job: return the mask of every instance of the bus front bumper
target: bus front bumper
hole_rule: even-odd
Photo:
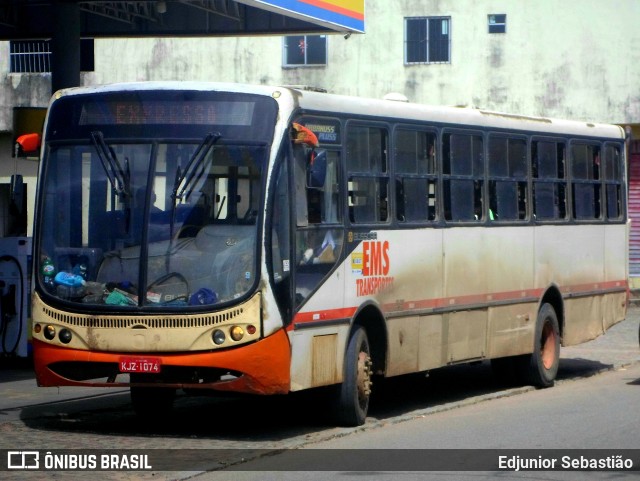
[[[290,388],[290,363],[291,352],[288,338],[284,330],[279,331],[254,343],[235,348],[216,351],[176,353],[149,353],[101,352],[73,349],[50,345],[38,340],[33,339],[34,365],[38,385],[43,387],[58,386],[80,386],[113,387],[152,385],[156,387],[169,387],[185,389],[205,389],[256,394],[287,394]],[[121,368],[123,361],[150,360],[159,365],[159,372],[135,373],[127,375]]]

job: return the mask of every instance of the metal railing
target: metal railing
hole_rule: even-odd
[[[51,52],[50,41],[46,40],[39,40],[35,41],[10,41],[10,73],[40,73],[51,72]]]

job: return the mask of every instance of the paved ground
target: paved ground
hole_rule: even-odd
[[[309,420],[309,411],[313,411],[308,398],[249,401],[238,401],[237,410],[249,415],[244,426],[234,423],[233,415],[211,420],[211,413],[217,410],[215,404],[197,403],[186,397],[178,401],[178,409],[174,416],[153,429],[140,428],[135,423],[127,390],[91,388],[37,388],[31,368],[27,366],[0,366],[0,449],[68,449],[81,448],[104,449],[122,448],[137,449],[165,449],[179,447],[195,449],[231,449],[230,457],[251,456],[251,451],[300,448],[336,436],[345,436],[355,431],[351,428],[339,428]],[[376,392],[367,423],[356,430],[380,428],[389,423],[399,423],[411,418],[519,393],[534,388],[486,386],[492,383],[490,369],[485,366],[461,366],[434,371],[426,382],[392,380]],[[627,319],[611,328],[605,335],[585,344],[562,349],[558,381],[562,383],[640,362],[639,336],[640,307],[632,306],[628,312]],[[197,473],[164,472],[148,473],[119,472],[100,477],[104,479],[185,479]],[[27,479],[75,479],[76,473],[34,473]],[[446,379],[456,377],[455,384],[446,385]],[[274,418],[265,419],[263,412],[270,412]]]

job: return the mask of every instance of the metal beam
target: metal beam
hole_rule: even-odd
[[[12,5],[2,5],[0,8],[0,25],[15,28],[17,27],[17,13]]]
[[[179,3],[203,10],[210,13],[227,18],[238,21],[242,20],[239,7],[236,1],[232,0],[178,0]]]
[[[80,1],[79,6],[82,11],[106,17],[115,20],[131,24],[138,18],[154,22],[159,20],[159,14],[156,7],[157,1],[110,1]]]

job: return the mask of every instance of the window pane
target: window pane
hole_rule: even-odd
[[[610,219],[619,219],[621,212],[621,185],[606,185],[607,195],[607,217]]]
[[[397,130],[395,142],[396,148],[396,172],[401,173],[424,174],[435,172],[435,135],[430,133],[408,130]]]
[[[605,150],[605,180],[620,180],[622,179],[620,163],[621,160],[620,155],[620,147],[608,145]]]
[[[428,62],[449,62],[449,19],[429,19],[429,34],[428,38],[429,46]]]
[[[289,36],[284,38],[285,44],[285,64],[290,65],[305,65],[305,55],[306,45],[304,36]]]
[[[517,178],[526,177],[527,175],[526,141],[522,139],[509,139],[509,175]]]
[[[306,37],[307,61],[305,62],[309,65],[326,65],[326,36],[322,35],[315,36],[311,35]]]
[[[406,60],[408,63],[417,62],[427,62],[427,29],[427,24],[425,19],[406,19]]]
[[[445,144],[449,138],[448,147],[448,156],[445,148],[445,165],[444,173],[455,175],[467,175],[482,176],[484,167],[483,163],[482,148],[482,140],[481,136],[457,134],[447,134],[445,137]]]
[[[494,176],[503,176],[505,177],[509,175],[509,171],[507,159],[507,144],[508,146],[507,138],[491,137],[489,140],[489,175]]]
[[[386,132],[382,129],[357,126],[353,126],[349,128],[347,136],[347,165],[350,172],[360,172],[383,173],[387,171],[386,164],[387,141]]]
[[[386,222],[388,213],[388,198],[387,185],[388,183],[386,178],[365,177],[352,177],[349,181],[349,205],[350,221],[353,223],[363,223]]]
[[[599,218],[599,208],[597,204],[597,199],[599,192],[599,185],[595,185],[590,183],[573,184],[573,196],[574,218],[579,219],[590,219]]]
[[[560,217],[558,209],[558,194],[557,189],[558,185],[554,183],[536,183],[534,186],[534,214],[537,220],[556,219]]]
[[[488,29],[489,33],[506,33],[506,14],[493,14],[488,16]]]
[[[599,179],[600,157],[600,150],[598,146],[587,144],[574,144],[572,147],[572,155],[571,164],[572,168],[571,172],[574,179]]]
[[[478,209],[475,183],[471,180],[445,180],[444,184],[445,200],[445,219],[454,221],[477,220],[480,218],[481,210],[481,204]]]

